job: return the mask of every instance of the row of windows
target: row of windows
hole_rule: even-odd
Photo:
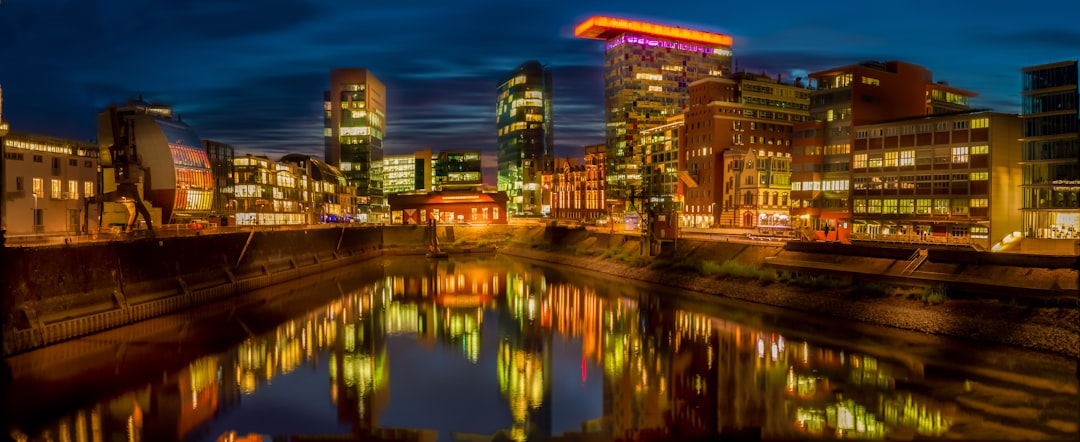
[[[989,199],[983,198],[928,199],[853,199],[853,213],[860,214],[883,214],[887,215],[902,214],[929,215],[968,215],[970,208],[987,208]]]
[[[50,179],[50,192],[49,197],[53,199],[79,199],[79,181],[75,180],[67,180],[67,187],[65,191],[62,179]],[[37,198],[45,198],[44,185],[44,178],[32,178],[32,195]],[[89,198],[95,196],[95,187],[93,181],[83,181],[83,197]],[[15,191],[25,191],[25,178],[21,176],[15,176]]]

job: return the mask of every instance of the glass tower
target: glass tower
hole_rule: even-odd
[[[361,222],[380,222],[386,213],[383,185],[383,142],[385,134],[386,90],[384,84],[365,68],[331,69],[330,80],[330,90],[324,93],[325,161],[338,168],[346,177],[350,185],[357,187],[355,219]]]
[[[516,215],[541,215],[544,210],[543,202],[542,175],[553,173],[554,165],[552,120],[551,116],[552,76],[551,69],[535,61],[527,61],[499,80],[497,88],[497,101],[496,105],[498,156],[498,190],[506,193],[509,199],[507,211]]]
[[[1022,136],[1023,224],[1025,237],[1073,240],[1080,237],[1080,153],[1080,102],[1078,98],[1078,63],[1074,60],[1022,68],[1022,99],[1023,138]]]
[[[616,204],[626,204],[632,192],[639,193],[641,184],[641,153],[634,150],[640,131],[666,124],[668,118],[681,113],[687,109],[689,97],[689,84],[702,78],[719,77],[731,71],[732,41],[730,36],[667,26],[606,17],[592,17],[576,27],[575,35],[582,38],[605,40],[604,58],[608,196]]]

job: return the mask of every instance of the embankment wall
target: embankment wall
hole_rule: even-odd
[[[298,230],[256,230],[185,237],[145,238],[123,241],[27,248],[5,248],[2,284],[3,351],[6,355],[180,310],[185,308],[380,256],[383,242],[381,227],[349,227]]]

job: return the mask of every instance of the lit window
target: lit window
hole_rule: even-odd
[[[989,149],[987,145],[978,145],[976,146],[971,146],[970,151],[971,155],[980,154],[987,154],[989,153]]]
[[[988,180],[989,173],[984,171],[985,172],[971,172],[968,180],[975,181],[983,181]]]
[[[952,148],[952,163],[968,163],[968,147],[964,147],[956,147]]]
[[[79,199],[78,185],[78,181],[74,180],[68,180],[68,193],[69,193],[68,197],[71,199]]]
[[[33,195],[39,198],[44,197],[43,184],[43,179],[39,178],[33,178],[32,182],[33,186]]]
[[[51,179],[51,197],[57,199],[61,198],[62,186],[60,179]]]

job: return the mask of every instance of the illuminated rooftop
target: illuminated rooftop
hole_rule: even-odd
[[[732,37],[727,35],[643,22],[631,20],[599,16],[593,16],[575,27],[575,36],[581,38],[608,40],[624,32],[633,32],[683,41],[730,47],[732,43]]]

